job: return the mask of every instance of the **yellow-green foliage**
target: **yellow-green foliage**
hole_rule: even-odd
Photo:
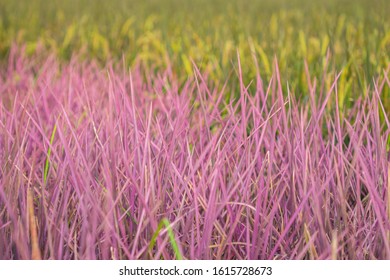
[[[310,73],[320,79],[329,49],[330,53],[329,74],[343,70],[340,80],[339,97],[340,107],[347,105],[370,84],[375,76],[382,75],[390,62],[390,3],[386,0],[332,0],[328,1],[288,0],[208,0],[187,1],[183,0],[148,1],[126,0],[103,1],[99,0],[70,0],[66,1],[24,0],[14,1],[0,0],[0,55],[4,60],[12,43],[26,45],[26,52],[33,53],[39,45],[44,49],[56,52],[61,58],[68,59],[75,53],[81,54],[81,58],[95,58],[104,64],[109,59],[124,61],[129,65],[140,63],[155,70],[166,68],[169,64],[182,80],[193,74],[192,60],[204,71],[208,71],[211,79],[220,85],[228,78],[237,63],[236,54],[239,49],[245,82],[249,82],[254,78],[256,71],[253,54],[257,57],[262,78],[270,78],[274,56],[278,58],[281,73],[289,82],[290,88],[299,94],[307,93],[304,60],[308,63]],[[384,101],[386,108],[390,108],[390,90],[385,90]]]

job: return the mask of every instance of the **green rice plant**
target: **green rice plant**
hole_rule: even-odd
[[[47,151],[45,164],[43,176],[43,180],[45,186],[47,182],[47,180],[50,164],[50,159],[51,151],[54,140],[55,134],[57,127],[57,125],[55,124],[52,132],[50,140],[50,144]]]
[[[182,260],[183,258],[176,241],[175,236],[170,225],[170,223],[168,219],[167,218],[163,218],[158,225],[157,229],[156,230],[151,239],[149,247],[149,251],[150,255],[157,241],[157,239],[160,233],[163,229],[165,226],[174,254],[174,255],[178,260]]]

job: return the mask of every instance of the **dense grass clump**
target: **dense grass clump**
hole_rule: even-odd
[[[55,58],[26,58],[17,51],[11,51],[8,66],[0,69],[0,259],[268,259],[390,259],[390,186],[388,157],[390,130],[389,117],[381,101],[383,92],[389,90],[390,84],[388,73],[373,81],[373,85],[356,94],[356,101],[346,110],[340,111],[338,93],[341,74],[326,71],[316,79],[305,71],[306,99],[299,99],[280,73],[276,60],[269,79],[262,79],[258,71],[252,79],[251,86],[243,81],[240,59],[236,69],[240,91],[227,100],[228,88],[220,90],[209,86],[208,77],[193,64],[194,77],[181,84],[171,70],[151,72],[144,78],[145,70],[135,66],[129,71],[108,64],[102,68],[92,62],[80,63],[75,59],[63,64]]]

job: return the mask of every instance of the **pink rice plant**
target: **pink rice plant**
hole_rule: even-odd
[[[74,59],[68,63],[59,63],[54,57],[25,59],[20,52],[13,50],[8,63],[0,69],[0,259],[252,259],[390,259],[390,186],[387,141],[390,136],[389,120],[381,101],[383,91],[390,86],[387,73],[364,92],[357,92],[355,103],[350,109],[338,112],[338,75],[334,76],[332,84],[318,83],[307,73],[307,101],[298,99],[283,83],[276,62],[271,80],[264,84],[259,74],[254,79],[255,91],[244,84],[239,63],[238,76],[241,92],[235,100],[226,98],[229,87],[210,86],[206,76],[194,66],[196,76],[180,86],[171,71],[145,74],[138,66],[128,71],[108,65],[102,69],[93,63],[81,63]]]

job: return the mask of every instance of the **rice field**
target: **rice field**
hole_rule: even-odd
[[[188,259],[192,260],[205,259],[390,259],[390,19],[390,4],[385,1],[306,1],[302,0],[250,1],[181,1],[177,0],[115,1],[13,1],[0,0],[0,259]]]

